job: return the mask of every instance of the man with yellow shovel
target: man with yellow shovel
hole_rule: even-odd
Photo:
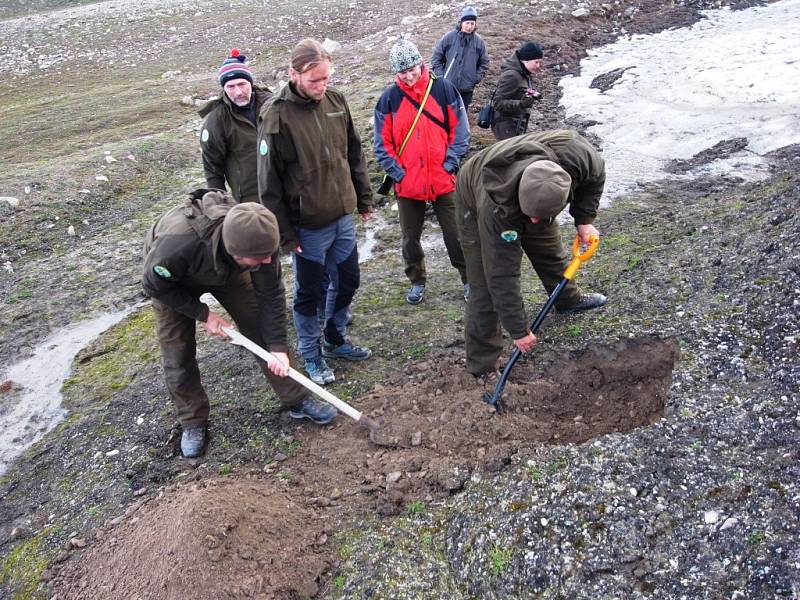
[[[467,277],[471,290],[466,312],[465,339],[468,370],[486,385],[494,382],[498,360],[502,351],[501,324],[509,333],[520,353],[531,352],[537,340],[526,318],[520,287],[520,269],[523,253],[527,255],[548,293],[558,312],[567,313],[596,308],[606,304],[606,297],[596,293],[583,293],[565,272],[568,264],[556,218],[568,203],[575,223],[580,244],[588,245],[599,240],[599,232],[593,225],[605,181],[604,160],[587,140],[574,131],[559,130],[523,135],[499,142],[473,156],[460,169],[457,184],[457,220],[460,240],[467,264]]]

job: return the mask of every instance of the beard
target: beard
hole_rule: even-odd
[[[314,92],[310,90],[304,86],[299,82],[294,82],[296,90],[300,95],[310,99],[318,102],[321,101],[325,94],[325,90],[318,92]]]

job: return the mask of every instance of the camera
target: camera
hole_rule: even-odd
[[[537,101],[541,100],[542,96],[541,93],[536,90],[532,88],[528,88],[525,94],[527,98],[528,97],[533,98],[533,100]]]

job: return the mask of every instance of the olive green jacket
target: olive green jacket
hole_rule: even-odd
[[[571,130],[556,130],[522,135],[498,142],[478,153],[462,164],[457,180],[457,221],[461,245],[479,245],[487,285],[495,308],[505,329],[516,339],[523,337],[529,330],[520,289],[519,277],[523,250],[520,239],[530,224],[530,219],[520,208],[518,192],[520,179],[525,168],[537,160],[550,160],[557,163],[570,175],[572,182],[569,198],[569,211],[577,225],[594,223],[605,182],[604,160],[585,138]]]
[[[225,190],[226,181],[234,199],[238,202],[258,202],[256,138],[257,134],[256,125],[248,119],[244,113],[232,104],[226,93],[222,91],[221,97],[207,103],[197,114],[205,118],[200,137],[203,163],[208,188]],[[265,86],[253,85],[256,115],[273,93]]]
[[[313,229],[323,227],[356,210],[360,213],[371,212],[373,199],[360,137],[355,129],[347,102],[340,92],[329,87],[320,103],[301,97],[294,90],[292,84],[288,84],[263,108],[259,116],[258,135],[258,182],[260,201],[276,215],[280,229],[282,247],[293,247],[297,241],[296,227]]]
[[[208,319],[209,307],[199,300],[200,295],[211,288],[226,286],[232,277],[238,276],[248,269],[238,265],[225,249],[222,239],[223,218],[235,203],[230,195],[213,190],[202,189],[192,192],[182,205],[176,206],[164,214],[148,232],[145,239],[142,284],[145,293],[187,317],[203,322]],[[281,266],[276,252],[271,263],[262,265],[258,271],[258,277],[252,277],[259,309],[263,341],[271,351],[284,352],[288,351],[285,289],[282,281]]]

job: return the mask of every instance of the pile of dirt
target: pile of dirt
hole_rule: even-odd
[[[96,533],[98,540],[86,550],[80,561],[71,561],[50,585],[59,600],[137,598],[143,600],[249,598],[265,600],[312,596],[317,593],[319,577],[329,569],[330,561],[324,545],[328,535],[311,513],[271,485],[259,480],[213,480],[174,488],[158,499],[141,505],[115,526],[113,522]]]

